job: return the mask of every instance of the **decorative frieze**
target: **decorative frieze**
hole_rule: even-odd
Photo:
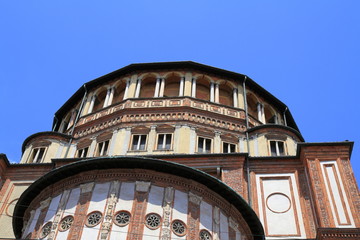
[[[170,240],[171,238],[170,220],[171,218],[172,205],[174,198],[174,188],[172,187],[167,187],[165,190],[165,192],[163,202],[163,218],[162,227],[161,240]]]
[[[115,206],[118,200],[120,186],[120,182],[118,181],[113,181],[110,187],[109,195],[105,209],[104,219],[101,228],[100,235],[100,239],[107,239],[110,232],[111,228],[112,219],[114,214]]]
[[[319,171],[317,165],[317,161],[313,160],[308,160],[310,175],[312,178],[312,182],[314,186],[314,192],[319,211],[320,219],[321,223],[320,224],[321,227],[330,227],[330,224],[328,212],[326,207],[327,203],[326,197],[324,193],[323,192],[323,186]]]
[[[157,99],[141,100],[129,100],[124,103],[120,103],[120,104],[83,118],[77,123],[77,128],[82,128],[75,132],[75,138],[82,137],[96,132],[105,129],[121,124],[142,121],[140,122],[163,121],[189,121],[233,131],[242,132],[246,131],[245,122],[240,125],[238,119],[245,121],[245,117],[244,110],[239,109],[239,110],[228,109],[228,107],[215,105],[208,103],[198,102],[194,100],[190,100],[193,104],[190,105],[195,108],[199,108],[210,112],[232,117],[235,121],[221,119],[207,114],[201,114],[195,111],[192,113],[180,109],[176,112],[168,112],[163,110],[152,113],[140,113],[128,114],[128,111],[122,111],[126,108],[136,108],[153,107],[157,108],[172,107],[179,107],[186,106],[185,101],[190,99],[185,98],[181,99],[167,99],[161,100]],[[113,115],[118,112],[116,116],[106,120],[105,119],[99,123],[95,123],[85,128],[81,127],[83,125],[90,122],[109,115]],[[254,120],[252,122],[255,126],[259,124]]]

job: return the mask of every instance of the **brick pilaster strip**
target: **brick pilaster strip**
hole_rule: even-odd
[[[85,223],[87,210],[89,206],[91,198],[92,192],[94,186],[94,182],[84,184],[80,186],[81,190],[81,192],[74,216],[75,216],[74,221],[71,228],[67,239],[70,240],[76,240],[81,239],[81,237],[84,226]]]
[[[332,227],[331,224],[331,220],[326,206],[328,205],[326,193],[325,195],[324,191],[324,187],[323,181],[321,178],[321,176],[318,164],[318,160],[312,160],[308,159],[307,161],[310,180],[312,186],[314,199],[316,207],[318,219],[318,224],[319,222],[320,227]]]
[[[188,224],[187,222],[188,227],[187,238],[188,240],[199,239],[199,232],[200,212],[200,204],[202,200],[202,198],[190,192],[189,193],[188,212]]]
[[[145,220],[144,219],[146,211],[148,193],[150,185],[150,182],[141,182],[137,181],[136,184],[136,189],[134,201],[132,210],[131,214],[132,218],[132,224],[130,224],[127,237],[127,240],[142,240]]]

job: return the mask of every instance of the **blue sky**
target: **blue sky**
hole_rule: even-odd
[[[289,107],[304,137],[307,142],[341,141],[347,140],[355,141],[351,160],[356,177],[360,182],[360,109],[359,105],[360,21],[360,0],[290,1],[286,0],[242,1],[183,0],[163,1],[40,1],[4,1],[0,1],[0,93],[1,99],[0,138],[0,151],[6,154],[12,162],[20,161],[22,143],[30,135],[37,132],[51,130],[53,114],[84,83],[132,63],[189,60],[248,75]]]

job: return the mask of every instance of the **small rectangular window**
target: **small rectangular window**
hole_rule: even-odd
[[[78,158],[82,158],[87,157],[87,155],[89,147],[84,147],[86,148],[79,149],[77,152],[77,156]]]
[[[236,152],[236,145],[234,144],[223,142],[223,153],[231,153]]]
[[[160,134],[158,135],[157,150],[170,150],[171,148],[171,146],[172,134]]]
[[[146,143],[147,135],[133,135],[131,150],[137,151],[144,150],[145,150],[146,146]]]
[[[29,162],[36,163],[38,163],[42,161],[44,156],[45,150],[47,148],[35,148],[35,150],[34,148]]]
[[[271,156],[284,156],[285,154],[285,149],[284,142],[280,141],[270,141],[270,146]]]
[[[210,139],[205,138],[201,137],[199,137],[198,140],[198,152],[201,153],[210,153],[211,151],[211,144],[212,140]]]
[[[104,156],[108,155],[109,140],[105,140],[107,141],[99,142],[97,147],[96,156]]]

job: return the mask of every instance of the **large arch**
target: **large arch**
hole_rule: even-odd
[[[152,75],[146,75],[141,81],[140,95],[138,96],[141,98],[150,98],[154,97],[156,87],[156,83],[157,79],[156,76]]]
[[[117,81],[115,85],[114,86],[114,94],[113,103],[117,103],[122,101],[123,99],[124,101],[124,96],[126,88],[127,82],[126,84],[126,79],[122,79],[118,81]]]
[[[208,101],[210,101],[210,79],[207,77],[203,75],[204,76],[197,77],[196,80],[196,98]]]
[[[82,178],[83,174],[97,172],[104,174],[100,171],[110,171],[116,174],[117,169],[123,173],[132,172],[136,175],[128,175],[133,181],[137,181],[136,172],[141,173],[135,169],[143,170],[142,169],[169,175],[170,179],[172,174],[175,178],[188,179],[185,181],[195,181],[190,186],[200,189],[204,188],[218,196],[226,202],[224,206],[228,206],[235,211],[235,215],[241,218],[242,229],[248,229],[249,233],[247,239],[253,239],[257,240],[264,239],[264,231],[261,223],[256,214],[242,197],[221,181],[199,170],[175,163],[151,158],[125,157],[117,157],[113,158],[96,158],[79,161],[54,169],[36,181],[22,194],[15,207],[14,212],[13,224],[14,233],[17,238],[21,238],[24,221],[25,213],[31,211],[31,206],[42,197],[46,198],[47,195],[53,193],[54,185],[57,184],[58,191],[64,191],[59,188],[59,184],[66,184],[67,179],[74,183],[79,180],[82,184],[88,177]],[[205,196],[211,196],[210,193]],[[126,169],[133,169],[129,171]],[[90,180],[96,178],[92,177]]]
[[[252,93],[248,92],[246,97],[247,101],[247,107],[249,116],[250,115],[256,119],[259,120],[258,117],[258,113],[257,108],[258,100],[256,96]]]
[[[234,105],[233,94],[233,88],[230,84],[226,82],[223,82],[219,84],[219,103],[225,105],[229,106],[233,106]]]
[[[107,87],[104,86],[97,90],[95,94],[94,95],[95,97],[94,106],[92,110],[92,112],[95,112],[103,108],[103,107],[107,93]]]
[[[173,74],[167,76],[165,82],[164,97],[174,97],[179,96],[179,92],[180,86],[181,76],[178,74],[173,73]]]

